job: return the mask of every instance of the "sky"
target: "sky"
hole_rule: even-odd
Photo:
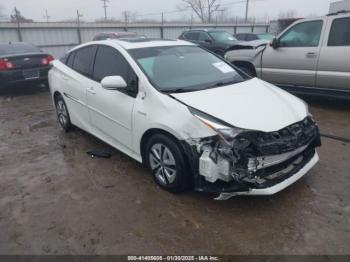
[[[0,10],[7,15],[10,14],[14,7],[16,6],[26,18],[30,18],[39,21],[44,21],[45,10],[47,10],[51,21],[70,19],[76,17],[76,10],[79,9],[83,16],[83,20],[90,21],[104,17],[103,4],[101,0],[0,0]],[[250,0],[249,16],[267,20],[276,18],[281,12],[285,13],[291,10],[295,11],[298,17],[319,16],[327,14],[329,9],[329,4],[336,0]],[[109,0],[107,12],[109,17],[120,19],[122,11],[127,10],[137,13],[139,18],[161,19],[160,13],[165,11],[165,19],[190,19],[190,12],[171,12],[178,10],[178,6],[182,4],[182,0]],[[244,0],[217,0],[227,9],[226,14],[232,17],[243,17],[245,12],[245,4]]]

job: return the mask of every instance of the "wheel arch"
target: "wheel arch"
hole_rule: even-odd
[[[181,153],[183,154],[186,167],[189,171],[190,177],[191,175],[190,182],[190,187],[193,187],[196,173],[196,171],[198,168],[198,163],[196,160],[195,154],[194,154],[191,146],[185,141],[180,140],[174,135],[167,131],[163,129],[157,128],[153,128],[148,130],[147,130],[142,137],[141,140],[140,146],[142,161],[143,164],[146,165],[146,148],[147,142],[152,136],[157,134],[161,134],[167,137],[173,141],[178,147]]]
[[[56,101],[59,96],[63,96],[62,95],[59,91],[55,91],[53,95],[54,102],[56,102]]]
[[[145,155],[146,146],[148,141],[152,136],[157,134],[161,134],[167,137],[176,143],[179,147],[181,151],[183,151],[182,148],[180,141],[176,136],[170,133],[170,132],[160,128],[152,128],[148,130],[142,135],[140,142],[140,151],[142,159],[142,162],[145,163],[146,156]]]

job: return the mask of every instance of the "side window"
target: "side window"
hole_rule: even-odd
[[[73,66],[75,55],[77,53],[73,52],[71,53],[70,53],[68,58],[67,61],[66,65],[71,68],[73,68]]]
[[[104,77],[109,76],[122,76],[126,82],[128,86],[128,94],[135,97],[138,91],[138,79],[136,75],[127,61],[117,50],[111,47],[105,46],[99,46],[97,51],[96,56],[93,73],[93,80],[100,82]]]
[[[256,35],[252,34],[249,34],[248,36],[247,34],[246,41],[253,41],[258,39]]]
[[[200,32],[199,35],[199,41],[205,42],[207,40],[211,40],[211,39],[208,34],[204,32]]]
[[[59,59],[62,63],[67,65],[67,62],[69,57],[69,53],[67,54],[66,54]]]
[[[244,34],[237,34],[236,36],[237,40],[244,41],[246,41],[246,35]]]
[[[318,21],[304,22],[297,24],[288,30],[280,39],[280,47],[315,47],[319,45],[320,38],[323,24],[323,21],[319,20]]]
[[[331,28],[328,42],[328,46],[350,46],[350,18],[340,18],[334,20]]]
[[[94,56],[94,47],[92,46],[87,46],[89,47],[84,47],[75,51],[75,56],[73,65],[73,69],[83,75],[89,77],[90,75],[90,69],[93,62]]]
[[[198,41],[199,37],[199,32],[189,32],[185,34],[185,38],[189,40]]]

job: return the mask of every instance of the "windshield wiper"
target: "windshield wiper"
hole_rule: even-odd
[[[197,91],[199,90],[188,89],[180,88],[176,88],[178,89],[165,90],[162,92],[169,93],[181,93],[192,92]]]
[[[208,87],[209,89],[212,88],[220,87],[229,85],[234,84],[241,82],[242,81],[233,81],[223,82],[222,81],[215,83],[215,84]]]

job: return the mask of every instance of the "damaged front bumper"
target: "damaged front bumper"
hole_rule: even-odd
[[[231,146],[222,143],[218,137],[214,137],[198,140],[188,141],[184,142],[184,149],[189,158],[194,178],[195,189],[198,191],[216,194],[218,195],[217,200],[226,200],[232,197],[240,195],[272,195],[277,193],[294,183],[306,174],[319,160],[316,148],[321,146],[321,142],[318,128],[315,122],[309,117],[299,123],[297,123],[276,132],[268,133],[251,131],[238,136],[232,141]]]

